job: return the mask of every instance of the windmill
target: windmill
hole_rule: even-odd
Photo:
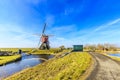
[[[49,50],[50,49],[49,40],[49,36],[53,36],[51,35],[46,35],[45,32],[46,27],[46,23],[45,23],[43,28],[42,33],[40,37],[40,39],[38,45],[40,50],[45,50],[45,49]],[[41,41],[41,46],[40,44]]]

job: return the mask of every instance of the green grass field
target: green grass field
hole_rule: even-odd
[[[90,65],[91,63],[91,57],[88,53],[84,52],[72,52],[72,53],[65,56],[61,58],[54,58],[43,63],[31,68],[28,68],[20,72],[16,73],[16,74],[9,77],[4,80],[70,80],[68,79],[72,80],[76,80],[80,79],[81,76],[86,70]]]
[[[28,53],[33,54],[54,54],[58,53],[62,51],[60,48],[52,48],[49,50],[42,50],[34,49],[28,52]]]
[[[35,48],[4,48],[0,48],[0,51],[12,51],[14,54],[14,52],[18,52],[19,49],[20,49],[24,52],[27,52],[33,50]]]
[[[12,56],[0,56],[0,65],[3,65],[11,62],[21,58],[21,56],[19,55],[16,55]]]
[[[13,53],[19,52],[17,51],[20,49],[23,51],[21,52],[25,52],[29,54],[54,54],[62,51],[61,50],[60,48],[52,48],[49,50],[41,50],[34,48],[0,48],[0,51],[11,51]]]

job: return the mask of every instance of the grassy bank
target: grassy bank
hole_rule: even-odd
[[[115,60],[120,61],[120,57],[110,56],[109,57]]]
[[[20,49],[24,52],[28,52],[34,49],[34,48],[0,48],[0,51],[10,51],[14,53],[18,52],[19,49]]]
[[[49,50],[42,50],[34,49],[28,52],[28,54],[53,54],[58,53],[62,51],[60,48],[53,48]]]
[[[34,48],[0,48],[0,51],[6,51],[14,53],[17,53],[19,49],[23,50],[21,51],[29,54],[53,54],[63,51],[59,48],[52,48],[49,50],[41,50]]]
[[[12,56],[0,56],[0,65],[3,65],[17,60],[18,59],[22,58],[21,57],[20,55],[14,55]]]
[[[119,61],[120,61],[120,57],[113,56],[107,55],[109,54],[104,54],[104,55],[109,57],[114,60]]]
[[[116,51],[106,51],[102,52],[103,51],[99,52],[96,53],[99,53],[111,58],[112,59],[118,61],[120,61],[120,57],[112,56],[108,55],[111,54],[120,53],[120,52]]]
[[[13,75],[12,76],[5,79],[6,80],[70,80],[68,79],[72,80],[76,80],[80,79],[80,77],[86,70],[90,65],[91,63],[91,57],[88,53],[84,52],[72,52],[72,53],[65,56],[61,58],[54,58],[32,68],[29,68]]]

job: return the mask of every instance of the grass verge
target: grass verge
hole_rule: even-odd
[[[111,58],[115,60],[120,61],[120,57],[108,56]]]
[[[113,54],[118,53],[118,51],[110,52],[111,51],[108,51],[104,52],[97,52],[108,57],[114,60],[119,61],[120,61],[120,57],[113,56],[107,55],[111,53]]]
[[[4,65],[11,62],[15,61],[21,58],[21,55],[15,55],[11,56],[0,56],[0,65]]]
[[[61,58],[54,58],[43,63],[34,67],[26,69],[7,78],[4,80],[78,80],[90,65],[91,63],[91,56],[86,52],[72,52],[72,53],[65,56]]]
[[[109,57],[114,60],[119,61],[120,61],[120,57],[111,56],[107,54],[104,54],[104,55]]]

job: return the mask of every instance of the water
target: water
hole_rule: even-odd
[[[111,56],[120,57],[120,53],[115,53],[117,54],[108,54]]]
[[[53,55],[28,55],[24,53],[22,53],[22,57],[21,60],[11,63],[8,64],[3,66],[0,66],[0,79],[11,75],[24,69],[30,67],[32,67],[45,61],[40,59],[40,58],[49,59],[53,57]]]

